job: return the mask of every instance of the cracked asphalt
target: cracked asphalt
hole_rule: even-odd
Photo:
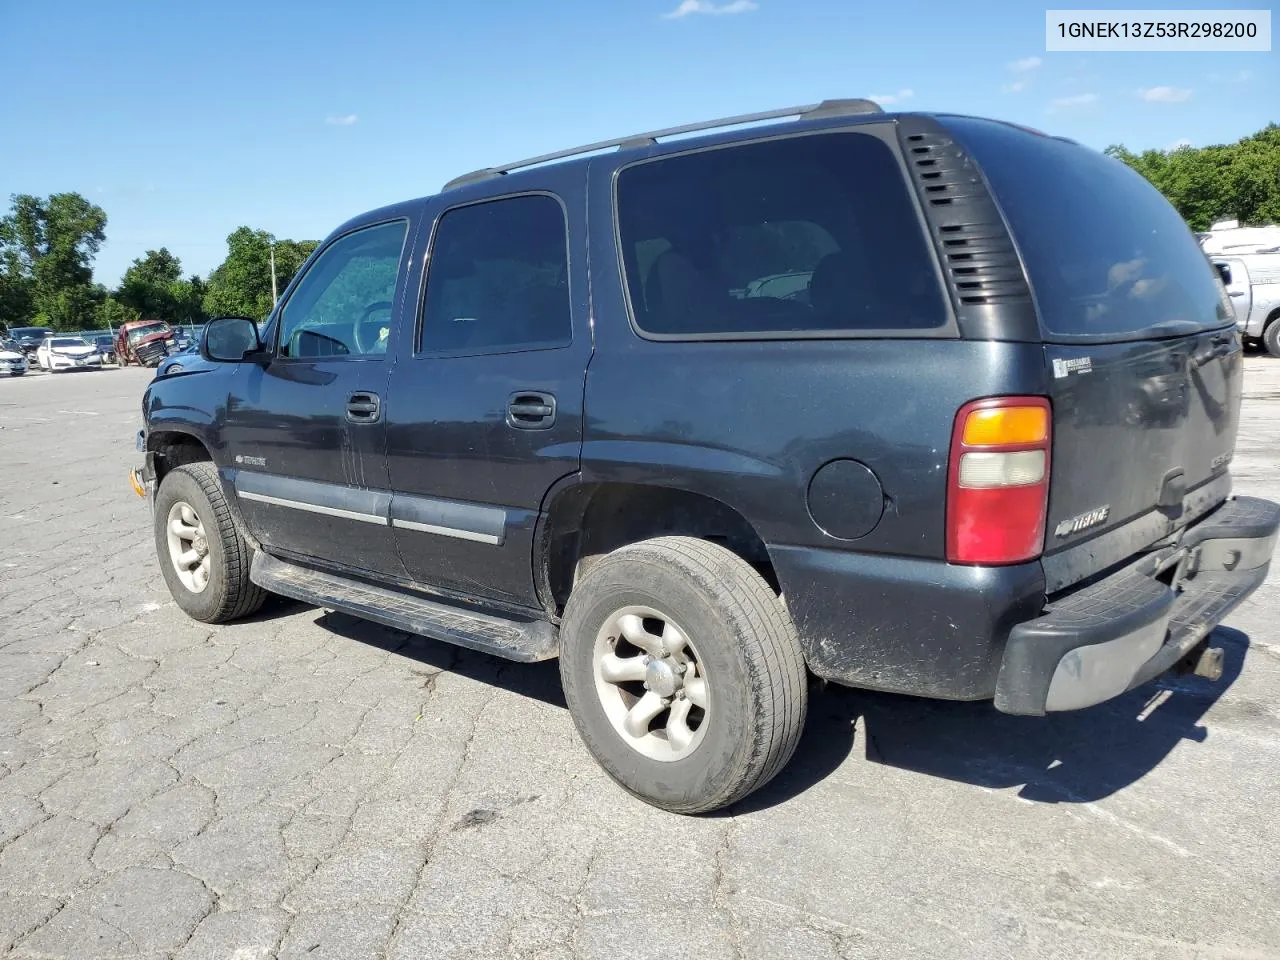
[[[1280,589],[1275,576],[1214,635],[1227,652],[1225,680],[1165,679],[1090,711],[1041,719],[1005,718],[982,704],[944,704],[830,688],[815,691],[806,734],[789,769],[729,815],[689,820],[648,808],[611,784],[576,739],[559,690],[555,664],[516,665],[281,600],[250,621],[214,628],[187,620],[170,600],[157,568],[148,513],[126,484],[148,371],[111,370],[0,381],[0,954],[21,958],[229,960],[490,957],[562,958],[1280,957],[1280,706]],[[1280,361],[1249,357],[1235,489],[1280,498]]]

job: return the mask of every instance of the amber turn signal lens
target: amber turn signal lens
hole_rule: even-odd
[[[1042,406],[1010,406],[985,409],[976,409],[969,412],[964,425],[962,441],[966,446],[973,446],[1037,444],[1045,442],[1049,434],[1048,410]]]
[[[138,474],[138,471],[135,469],[130,471],[129,477],[131,486],[135,493],[140,497],[146,498],[146,489],[144,484]]]

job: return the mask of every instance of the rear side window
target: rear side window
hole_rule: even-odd
[[[560,202],[548,195],[524,195],[458,207],[444,213],[437,226],[430,257],[422,324],[421,349],[426,351],[501,352],[568,344],[571,334],[566,223]]]
[[[1118,339],[1175,334],[1221,325],[1229,319],[1214,271],[1184,220],[1153,186],[1125,165],[1079,145],[986,121],[959,119],[947,121],[979,162],[1010,226],[1028,272],[1045,335],[1064,338]]]
[[[649,334],[674,337],[933,331],[948,324],[948,313],[932,255],[897,160],[886,143],[866,134],[843,132],[751,142],[636,164],[621,171],[617,186],[617,217],[628,291],[637,327]]]

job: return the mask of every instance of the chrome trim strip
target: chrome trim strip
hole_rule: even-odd
[[[455,528],[440,526],[402,519],[394,518],[390,521],[393,527],[435,534],[494,545],[499,545],[503,542],[501,537],[493,535]]]
[[[249,491],[237,491],[240,498],[325,515],[386,526],[387,518],[353,511],[302,502]]]

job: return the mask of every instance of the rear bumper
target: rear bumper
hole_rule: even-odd
[[[1005,713],[1028,715],[1081,708],[1104,701],[1164,673],[1203,640],[1222,619],[1265,580],[1280,527],[1280,505],[1261,499],[1241,498],[1228,501],[1184,532],[1177,545],[1153,554],[1129,568],[1049,602],[1043,614],[1011,629],[996,682],[995,706]]]

